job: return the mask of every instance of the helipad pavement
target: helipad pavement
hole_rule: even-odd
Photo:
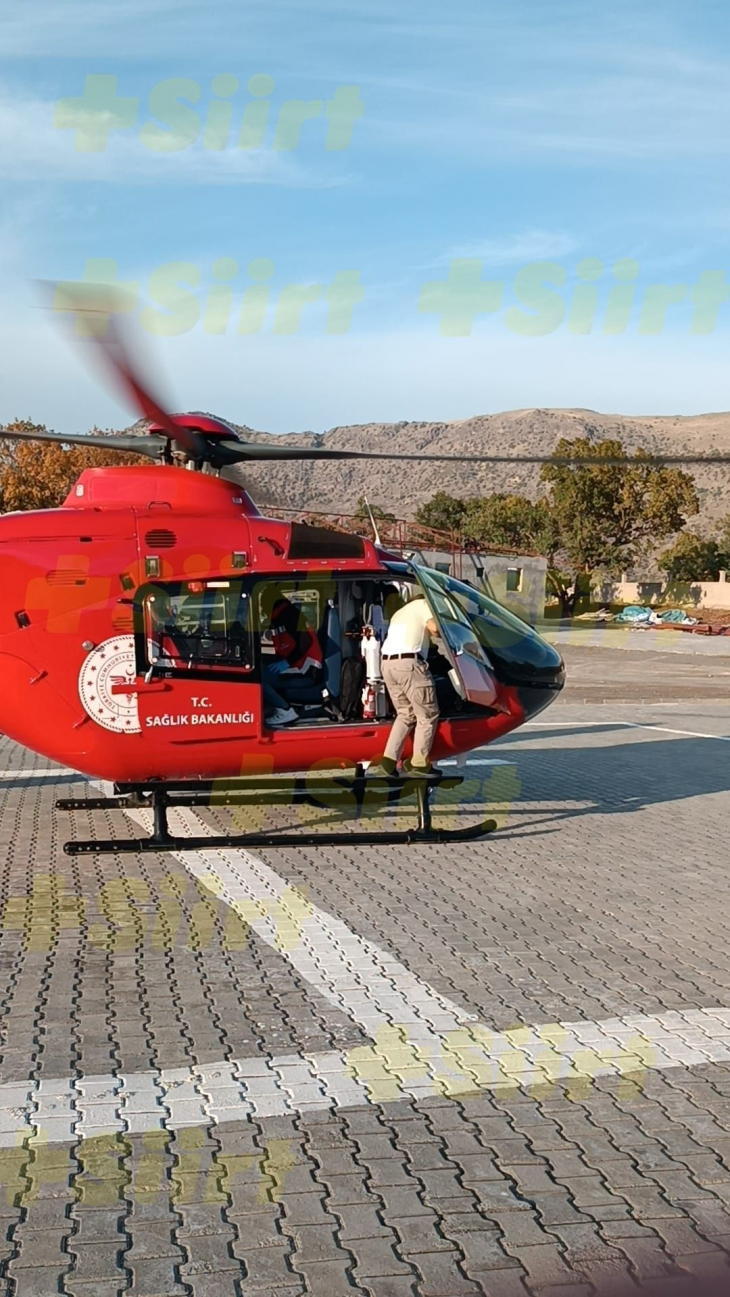
[[[102,1297],[215,1297],[312,1293],[319,1297],[450,1297],[638,1291],[682,1295],[691,1276],[730,1287],[730,933],[727,828],[730,799],[730,704],[707,700],[672,704],[557,704],[542,721],[469,760],[466,785],[444,812],[454,821],[487,800],[495,807],[500,832],[480,844],[453,847],[296,850],[71,859],[60,851],[71,818],[54,811],[54,798],[94,787],[1,740],[0,825],[3,858],[0,957],[4,1033],[0,1074],[0,1293]],[[114,837],[139,828],[118,812],[76,815],[76,834]],[[217,817],[189,812],[178,827],[199,833]]]

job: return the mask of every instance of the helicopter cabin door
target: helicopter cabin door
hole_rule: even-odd
[[[480,644],[468,617],[453,597],[449,593],[446,580],[441,573],[413,564],[419,586],[423,591],[439,628],[441,638],[452,665],[452,683],[463,698],[479,706],[493,707],[497,696],[496,682],[484,649]]]
[[[250,591],[243,579],[219,578],[149,584],[138,591],[134,603],[136,685],[141,733],[174,743],[235,740],[259,737],[262,723],[261,685],[257,678],[254,638],[250,613]]]

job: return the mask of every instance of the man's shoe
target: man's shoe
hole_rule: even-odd
[[[403,775],[409,777],[428,777],[434,773],[434,766],[429,762],[425,764],[415,764],[410,760],[406,760],[403,765],[402,770]]]
[[[274,728],[285,727],[295,722],[299,719],[297,711],[293,708],[277,708],[266,718],[265,723],[268,728]]]
[[[389,778],[398,777],[397,762],[392,758],[384,757],[367,767],[366,776],[384,777]]]

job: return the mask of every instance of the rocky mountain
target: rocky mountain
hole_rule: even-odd
[[[674,451],[684,453],[730,452],[730,412],[692,416],[632,416],[605,414],[583,409],[525,409],[443,423],[407,422],[336,427],[324,434],[304,433],[276,437],[234,424],[246,439],[363,450],[441,453],[457,456],[476,453],[549,454],[560,437],[619,438],[628,450],[642,448],[655,453]],[[248,466],[240,476],[258,503],[335,512],[354,512],[358,497],[365,493],[370,501],[407,518],[439,489],[464,497],[506,491],[534,496],[539,491],[539,466],[500,465],[389,463],[379,461],[263,464]],[[730,510],[730,468],[712,466],[695,470],[702,512],[692,525],[708,523]]]

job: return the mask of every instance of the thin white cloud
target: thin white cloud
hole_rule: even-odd
[[[608,9],[576,4],[559,13],[553,4],[510,11],[498,2],[484,16],[479,31],[469,37],[467,51],[445,27],[439,39],[419,45],[419,60],[375,77],[361,133],[380,147],[409,148],[420,155],[441,155],[450,165],[533,164],[538,167],[592,163],[603,166],[638,162],[663,168],[674,159],[710,174],[711,163],[730,154],[730,62],[721,45],[708,41],[700,21],[683,30],[653,6],[647,13],[616,4]],[[360,65],[347,71],[369,93],[365,58]],[[485,47],[490,50],[486,64],[471,55]]]
[[[0,94],[0,178],[7,180],[82,180],[114,184],[271,184],[294,188],[328,188],[349,183],[350,176],[345,173],[332,174],[266,148],[247,150],[233,148],[210,150],[197,143],[175,153],[154,153],[140,141],[139,131],[113,132],[103,153],[79,153],[74,146],[74,132],[53,126],[54,103],[21,98]]]
[[[534,229],[500,238],[478,239],[450,247],[439,261],[445,264],[456,258],[473,258],[481,260],[487,267],[528,263],[565,257],[575,251],[579,244],[574,237],[565,233]]]
[[[104,182],[113,184],[168,185],[190,184],[227,185],[267,184],[298,188],[328,188],[347,184],[350,176],[344,171],[332,172],[305,164],[294,157],[265,148],[250,151],[228,148],[218,151],[207,150],[197,143],[177,152],[164,153],[152,151],[141,141],[139,130],[111,132],[104,152],[88,153],[75,151],[75,131],[54,126],[54,102],[18,97],[0,89],[0,177],[7,180]]]
[[[248,58],[253,48],[265,42],[272,51],[280,50],[294,31],[311,32],[312,22],[342,19],[348,28],[353,20],[383,23],[398,12],[398,0],[309,0],[305,8],[299,0],[245,0],[211,0],[207,6],[196,0],[34,0],[24,5],[21,0],[0,0],[0,46],[4,57],[67,57],[164,58],[173,55],[221,55],[228,63],[231,49],[242,48]]]
[[[191,8],[191,0],[103,0],[35,0],[29,4],[21,4],[14,0],[0,0],[0,44],[5,58],[28,56],[74,57],[95,53],[129,52],[126,41],[137,31],[135,43],[140,54],[147,26],[166,21],[171,34],[175,32],[174,17]]]
[[[559,85],[552,83],[520,91],[496,86],[487,91],[477,85],[458,102],[442,101],[438,116],[402,112],[394,117],[373,111],[362,123],[362,132],[374,142],[424,154],[441,154],[452,162],[468,159],[474,164],[530,162],[538,166],[552,165],[638,163],[664,168],[675,160],[693,168],[709,167],[730,154],[730,63],[720,75],[715,69],[682,78],[663,75],[590,74],[586,69],[576,70]]]

